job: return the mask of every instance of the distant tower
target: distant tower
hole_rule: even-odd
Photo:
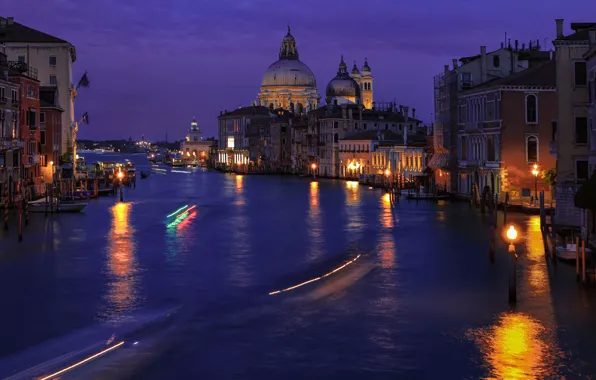
[[[186,137],[186,141],[193,142],[203,141],[202,140],[202,134],[195,118],[193,118],[190,129],[189,130]]]
[[[360,82],[361,86],[361,94],[363,106],[367,109],[372,109],[372,104],[374,100],[373,97],[373,77],[367,60],[366,58],[361,71],[361,78]]]

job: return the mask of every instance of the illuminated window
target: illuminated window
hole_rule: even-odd
[[[231,137],[228,137],[227,147],[230,149],[234,149],[234,137],[230,136]]]

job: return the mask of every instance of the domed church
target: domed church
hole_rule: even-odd
[[[362,104],[365,109],[371,109],[373,100],[373,91],[372,87],[373,79],[370,68],[366,59],[361,73],[358,69],[355,62],[351,72],[349,74],[342,55],[337,75],[328,84],[326,90],[326,96],[325,100],[327,105],[353,104]]]
[[[259,104],[266,107],[288,109],[293,108],[299,113],[310,110],[316,109],[319,105],[320,96],[317,91],[315,76],[308,66],[299,60],[299,55],[295,40],[290,31],[290,26],[282,42],[278,60],[270,65],[265,72],[262,79],[261,89],[258,98]]]

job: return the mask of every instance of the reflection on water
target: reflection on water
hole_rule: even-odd
[[[167,261],[175,261],[179,263],[179,257],[188,252],[191,247],[192,239],[187,238],[191,230],[189,227],[197,216],[199,211],[195,208],[188,213],[184,214],[173,222],[167,225],[166,230],[166,241],[167,245],[166,258]]]
[[[528,262],[525,269],[530,287],[529,291],[530,295],[535,296],[543,295],[545,293],[549,292],[549,285],[547,269],[544,254],[544,248],[541,230],[540,229],[540,216],[531,216],[527,223],[526,250],[527,254],[525,258]]]
[[[310,249],[306,257],[307,261],[310,262],[319,259],[323,253],[323,249],[324,237],[320,212],[319,203],[319,193],[318,182],[314,181],[310,182],[309,203],[307,225],[307,229],[310,245]]]
[[[248,220],[246,206],[246,199],[244,191],[244,176],[240,175],[235,175],[235,206],[231,220],[230,227],[232,229],[231,236],[231,244],[232,246],[228,262],[230,270],[230,281],[235,285],[239,287],[247,287],[251,285],[250,271],[247,269],[248,263],[248,259],[251,250],[250,241],[248,234]]]
[[[360,198],[360,192],[359,183],[355,181],[345,181],[346,201],[345,209],[346,211],[346,221],[345,219],[346,227],[345,232],[346,242],[351,243],[360,240],[364,229]]]
[[[489,376],[486,378],[497,379],[530,379],[558,377],[555,363],[561,356],[552,332],[546,330],[540,322],[525,313],[505,312],[498,319],[493,327],[472,331],[470,335],[480,348]]]
[[[107,312],[120,312],[134,307],[136,303],[136,284],[137,280],[136,275],[137,270],[135,254],[136,246],[133,238],[135,231],[130,222],[130,215],[132,208],[132,204],[120,202],[111,207],[112,221],[112,226],[108,236],[108,259],[107,263],[110,276],[107,298],[110,304],[110,310]]]
[[[379,236],[379,242],[378,249],[381,261],[381,266],[384,268],[392,268],[395,264],[395,244],[393,232],[394,225],[394,218],[390,195],[387,193],[382,196],[380,201],[381,207],[381,211],[379,215],[381,225],[385,229],[380,229]]]

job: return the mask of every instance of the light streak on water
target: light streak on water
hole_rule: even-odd
[[[293,286],[280,290],[274,291],[267,294],[272,295],[273,295],[288,291],[293,290],[299,287],[315,282],[331,275],[343,269],[349,265],[353,263],[359,258],[360,258],[361,254],[358,254],[355,258],[349,261],[337,268],[323,275],[309,280]]]
[[[183,210],[189,207],[188,205],[185,205],[183,206],[172,213],[166,216],[166,218],[169,218],[177,214]]]
[[[113,346],[103,350],[93,355],[74,364],[61,370],[41,378],[38,380],[47,380],[52,379],[62,374],[82,365],[103,355],[113,350],[118,348],[124,344],[124,341],[122,341],[117,344]]]

